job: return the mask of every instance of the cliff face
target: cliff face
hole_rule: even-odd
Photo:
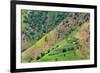
[[[74,12],[76,13],[73,12],[71,13],[69,13],[67,17],[63,20],[62,20],[60,24],[56,26],[53,30],[49,32],[38,41],[31,47],[27,49],[27,50],[22,53],[22,62],[27,62],[31,59],[34,60],[38,57],[37,56],[41,55],[41,53],[43,53],[49,50],[50,47],[54,45],[58,42],[62,40],[63,39],[65,39],[63,38],[69,35],[69,34],[77,28],[82,26],[85,22],[89,21],[90,17],[89,19],[90,15],[87,13],[80,13]]]

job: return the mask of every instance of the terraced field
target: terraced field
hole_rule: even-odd
[[[27,46],[27,43],[31,43],[30,47],[28,44],[28,48],[27,48],[23,51],[22,52],[22,58],[21,56],[22,63],[35,62],[40,62],[57,61],[65,61],[76,60],[80,60],[89,59],[90,55],[89,38],[90,40],[89,34],[90,30],[89,26],[90,28],[90,21],[89,23],[90,15],[87,13],[69,12],[63,13],[65,12],[60,13],[62,12],[47,12],[47,15],[47,16],[51,17],[49,18],[48,18],[43,26],[47,26],[45,28],[41,28],[40,29],[41,31],[39,31],[37,31],[37,33],[41,33],[41,37],[38,39],[34,39],[36,38],[32,39],[30,37],[30,40],[23,40],[23,36],[22,37],[22,45],[24,41],[24,45]],[[31,31],[26,32],[25,28],[24,30],[24,39],[26,39],[25,37],[29,38],[26,34],[30,32]],[[58,14],[63,14],[60,16],[64,18],[61,19],[57,19],[57,17],[60,18],[56,15],[60,15]],[[35,37],[36,34],[38,38],[38,35],[35,33],[34,35],[30,35],[28,36]],[[43,32],[42,32],[41,32],[43,29],[45,29],[46,31],[44,35]],[[36,26],[36,27],[32,33],[35,31],[36,32],[35,29],[39,27],[40,26]],[[57,24],[53,19],[55,16],[55,20],[57,20]],[[50,26],[50,30],[49,28],[48,24],[52,25]],[[32,25],[31,30],[33,30],[33,26]],[[46,12],[43,12],[42,10],[42,14]],[[28,25],[30,24],[28,23],[27,23]],[[31,39],[31,42],[28,42],[30,41]],[[32,43],[33,40],[34,43]],[[24,47],[23,45],[22,48]],[[49,23],[53,23],[51,24]],[[49,29],[49,30],[46,30],[48,29]],[[21,34],[23,35],[23,33]]]

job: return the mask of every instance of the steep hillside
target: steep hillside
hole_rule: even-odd
[[[84,23],[81,27],[79,27],[73,31],[67,36],[62,40],[61,40],[51,47],[49,49],[46,54],[45,52],[44,55],[38,57],[37,59],[33,60],[33,62],[37,62],[52,61],[60,61],[75,60],[80,60],[89,59],[90,55],[89,39],[89,24],[90,26],[89,22]],[[82,35],[84,36],[81,36]]]
[[[62,21],[61,22],[58,26],[56,26],[53,30],[49,32],[38,41],[31,47],[27,49],[27,50],[22,53],[22,62],[31,62],[33,59],[34,61],[41,58],[41,56],[43,56],[51,51],[49,49],[57,43],[62,40],[66,37],[70,35],[73,31],[79,27],[81,27],[83,24],[84,23],[88,21],[89,21],[89,14],[87,13],[69,13],[67,17]],[[75,43],[77,40],[77,38],[72,37],[72,41]],[[76,43],[74,46],[75,47],[68,47],[72,49],[71,50],[75,50],[73,49],[77,47]],[[69,43],[69,45],[64,47],[61,48],[69,48],[67,47],[73,43]],[[76,59],[78,59],[76,58],[80,59],[80,57],[76,56],[75,60]],[[55,49],[58,47],[56,45],[56,48],[52,48]],[[64,44],[64,43],[60,45],[60,46]],[[74,54],[76,54],[75,51],[74,52]],[[71,54],[72,56],[73,54],[73,53]],[[73,56],[72,60],[74,58]],[[80,45],[79,43],[78,45]],[[70,56],[69,58],[71,58]]]
[[[21,13],[21,29],[22,33],[21,31],[22,36],[22,40],[21,38],[22,43],[21,47],[22,51],[23,52],[34,44],[39,40],[45,35],[52,30],[64,19],[65,19],[65,17],[69,14],[64,12],[49,11],[40,11],[36,10],[38,11],[34,10],[36,11],[32,10],[22,10]]]

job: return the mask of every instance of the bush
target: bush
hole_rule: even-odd
[[[66,54],[63,55],[66,56]]]
[[[20,50],[22,51],[20,52],[23,52],[27,49],[24,48]]]
[[[31,62],[32,61],[32,57],[29,57],[28,60],[28,62]]]
[[[72,18],[76,20],[78,18],[74,17]]]
[[[73,51],[74,50],[73,46],[72,48],[68,48],[68,51]]]
[[[66,20],[66,24],[67,23],[70,21]]]
[[[56,48],[60,47],[58,46],[60,45],[56,45]]]
[[[52,50],[54,49],[53,47]]]
[[[73,51],[74,50],[73,46],[71,49],[70,47],[70,51]]]
[[[62,51],[63,53],[66,52],[66,49],[63,49]]]
[[[55,60],[56,61],[58,61],[57,57]]]
[[[40,56],[37,56],[36,60],[39,60],[40,58]]]
[[[80,22],[79,25],[80,27],[82,24],[82,22]]]
[[[50,51],[51,50],[48,50],[48,54]]]
[[[46,53],[41,53],[41,56],[44,56],[45,54]]]

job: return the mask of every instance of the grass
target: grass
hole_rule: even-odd
[[[74,52],[75,51],[71,51],[63,53],[59,52],[59,54],[54,54],[56,55],[49,56],[49,54],[46,55],[42,58],[38,60],[38,62],[51,61],[61,61],[74,60],[80,60],[81,58],[80,57],[75,55]]]
[[[75,40],[76,38],[74,36],[76,33],[81,28],[77,28],[76,30],[71,33],[62,40],[61,40],[57,43],[55,45],[51,46],[49,49],[51,51],[49,53],[47,53],[42,57],[39,60],[35,60],[36,62],[44,62],[44,61],[64,61],[64,60],[80,60],[82,58],[76,55],[75,55],[75,50],[77,46],[80,46],[72,43],[75,42]],[[63,49],[65,49],[66,50],[66,52],[62,52]],[[73,48],[73,50],[70,50],[70,48]],[[70,51],[69,50],[70,50]],[[34,61],[34,60],[33,60]]]
[[[38,48],[44,45],[45,41],[45,38],[47,38],[47,42],[48,41],[52,40],[53,36],[49,34],[46,34],[44,37],[39,40],[36,44],[29,48]]]

